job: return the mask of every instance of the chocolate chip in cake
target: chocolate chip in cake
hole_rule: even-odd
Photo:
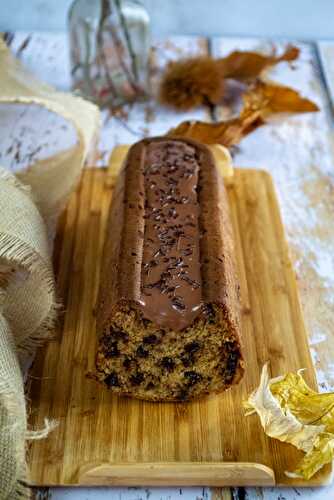
[[[182,388],[179,393],[178,398],[178,400],[182,401],[186,401],[188,398],[188,394],[189,394],[187,389],[183,388]]]
[[[230,353],[236,351],[238,348],[237,344],[234,342],[228,342],[224,343],[224,350]]]
[[[231,352],[228,356],[226,367],[226,371],[228,372],[228,375],[234,375],[238,360],[238,354],[235,352]]]
[[[184,367],[190,367],[194,362],[193,356],[190,354],[186,354],[181,357],[181,361]]]
[[[147,328],[149,326],[150,322],[148,319],[144,318],[143,317],[142,321],[145,328]]]
[[[145,388],[146,390],[150,390],[154,389],[155,386],[153,382],[151,381],[150,381]]]
[[[174,360],[170,357],[166,356],[162,358],[161,363],[162,367],[166,369],[168,372],[172,372],[173,371],[175,367],[175,364]]]
[[[188,381],[188,385],[191,386],[195,385],[196,384],[201,381],[203,377],[198,373],[194,371],[188,371],[183,373],[185,377]]]
[[[206,304],[203,309],[205,315],[209,324],[213,324],[215,321],[215,312],[214,308],[212,304]]]
[[[125,368],[127,369],[130,368],[132,361],[132,359],[127,357],[123,362],[124,369]]]
[[[200,344],[198,342],[194,341],[193,342],[186,344],[184,348],[185,352],[189,353],[193,353],[197,352],[200,348]]]
[[[139,357],[143,358],[147,358],[149,354],[149,351],[145,349],[144,348],[141,344],[137,349],[136,354]]]
[[[125,332],[121,330],[116,329],[112,327],[111,327],[109,331],[110,335],[112,338],[112,340],[122,340],[123,342],[127,342],[128,340],[128,334]]]
[[[107,359],[113,357],[118,357],[120,353],[119,348],[118,350],[118,345],[117,341],[112,341],[107,347],[106,345],[105,356]]]
[[[135,373],[137,374],[131,375],[130,380],[131,384],[134,385],[139,385],[143,382],[144,378],[144,377],[143,373],[139,372]]]
[[[154,345],[158,343],[159,342],[157,336],[153,334],[146,336],[143,339],[144,344],[150,345]]]
[[[108,387],[119,387],[120,385],[118,377],[116,373],[115,372],[111,372],[104,380],[104,381]]]

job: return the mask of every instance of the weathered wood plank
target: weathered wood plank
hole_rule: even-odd
[[[328,100],[321,82],[313,47],[308,44],[297,44],[301,50],[301,56],[293,66],[283,62],[270,72],[270,78],[284,84],[292,86],[315,101],[320,107],[320,112],[311,114],[292,116],[263,127],[244,139],[235,155],[234,161],[239,166],[265,165],[273,176],[278,192],[284,221],[299,283],[305,316],[321,388],[327,390],[334,387],[334,334],[332,328],[334,317],[333,299],[334,293],[334,255],[332,251],[334,236],[333,192],[334,186],[333,166],[334,162],[334,142],[332,126],[328,112]],[[218,57],[238,47],[243,49],[270,50],[273,44],[254,40],[215,39],[212,46],[214,54]],[[281,43],[275,45],[279,52],[285,44]],[[225,109],[218,109],[218,115],[225,113]]]
[[[197,54],[205,54],[209,51],[206,39],[197,37],[189,37],[178,36],[167,39],[154,41],[152,51],[151,62],[152,66],[151,77],[151,85],[153,94],[153,98],[145,103],[138,103],[134,106],[126,108],[123,116],[113,116],[109,113],[104,113],[104,125],[102,133],[100,150],[105,160],[113,147],[118,144],[130,144],[146,136],[164,135],[171,127],[175,127],[180,122],[191,118],[198,119],[208,119],[209,116],[205,109],[200,109],[190,112],[179,112],[160,106],[156,100],[158,82],[161,76],[162,71],[168,62],[183,57],[187,57]]]
[[[109,487],[102,487],[98,488],[45,488],[35,489],[35,496],[34,500],[120,500],[211,500],[211,493],[209,488],[203,487],[173,488],[160,487],[150,488],[141,488],[133,487],[129,488]],[[226,500],[231,500],[228,496]]]
[[[244,139],[235,154],[234,161],[238,166],[248,166],[264,165],[273,176],[278,193],[283,218],[299,286],[313,360],[316,370],[320,390],[334,390],[334,334],[332,326],[334,322],[334,257],[332,249],[334,238],[334,218],[333,203],[334,181],[333,169],[334,159],[334,139],[331,118],[326,91],[323,85],[315,50],[311,44],[297,43],[302,52],[298,61],[292,64],[282,63],[270,71],[268,76],[282,84],[292,86],[321,106],[319,113],[291,116],[265,126]],[[218,58],[236,49],[262,51],[266,53],[276,48],[279,53],[287,44],[253,39],[215,38],[212,42],[212,52]],[[262,489],[261,494],[265,500],[280,499],[278,490]],[[284,497],[290,499],[305,495],[304,491],[289,489],[284,491]],[[228,106],[222,106],[216,110],[217,118],[226,118],[229,114]],[[247,488],[246,493],[249,498],[256,498],[257,490]],[[315,489],[312,493],[317,498],[321,498]],[[327,490],[334,492],[333,486]]]
[[[75,139],[73,130],[62,120],[38,108],[33,109],[21,106],[1,108],[0,135],[0,162],[13,170],[18,170],[35,160],[43,158],[71,145]],[[12,44],[12,48],[36,76],[62,90],[70,89],[68,48],[66,33],[16,33]],[[101,165],[106,160],[114,144],[119,143],[130,143],[147,134],[156,135],[163,133],[180,121],[189,118],[190,114],[178,113],[160,109],[153,103],[146,103],[129,110],[126,117],[109,117],[108,113],[103,112],[103,126],[99,152]],[[155,79],[167,61],[178,57],[207,52],[206,40],[194,37],[176,37],[172,39],[159,41],[155,45],[153,60],[157,69]],[[210,495],[209,488],[193,488],[179,489],[155,488],[150,490],[136,489],[136,496],[149,496],[153,499],[172,499],[180,497],[186,499],[207,499]],[[81,498],[82,494],[90,498],[110,498],[110,489],[77,491],[62,489],[41,494],[43,498],[50,493],[54,499],[67,498]],[[125,488],[113,489],[113,494],[120,498],[128,498],[132,493]],[[202,119],[207,117],[205,110],[198,110],[193,116]],[[35,137],[39,137],[37,147]]]
[[[328,307],[334,309],[331,300],[331,275],[332,260],[328,252],[332,235],[331,203],[329,197],[333,184],[332,164],[333,139],[326,111],[318,118],[294,117],[279,125],[270,126],[258,131],[243,142],[237,156],[238,164],[246,166],[265,164],[272,173],[278,186],[284,220],[293,252],[297,274],[302,279],[300,285],[306,318],[310,328],[319,383],[327,390],[333,387],[334,367],[327,363],[324,370],[322,353],[327,347],[325,340],[329,336],[332,321],[328,316]],[[20,53],[23,60],[43,79],[64,88],[69,84],[68,75],[63,71],[64,59],[67,55],[66,35],[46,33],[32,35],[32,42]],[[291,71],[286,63],[279,65],[273,74],[275,78],[308,92],[325,108],[327,98],[317,74],[317,61],[311,45],[303,45],[302,56],[297,65],[297,71]],[[9,138],[7,122],[1,113],[0,128],[0,164],[11,164],[13,169],[20,167],[20,160],[14,157],[16,153],[13,135]],[[269,42],[234,38],[214,41],[213,45],[215,54],[226,53],[233,48],[267,48],[273,45]],[[35,154],[47,155],[49,146],[49,118],[40,120],[33,113],[25,123],[19,110],[10,123],[19,130],[37,122],[45,133],[45,147]],[[113,123],[102,138],[100,152],[108,152],[116,142],[127,142],[136,140],[135,134],[120,130]],[[305,496],[317,499],[334,496],[333,489],[324,488],[320,490],[297,491],[285,490],[281,493],[288,500]],[[56,151],[69,136],[62,123],[51,122],[53,147]],[[270,500],[281,498],[280,490],[252,490],[246,489],[247,498],[264,498]],[[27,33],[15,34],[13,45],[16,51],[27,37]],[[33,132],[28,147],[21,155],[27,164],[27,155],[34,153]],[[319,315],[312,319],[316,298],[309,298],[309,292],[318,294]],[[72,490],[52,494],[55,499],[68,498],[75,494]],[[183,489],[183,496],[188,491],[191,499],[200,494],[196,490]],[[161,494],[176,497],[179,491],[170,489]],[[145,113],[139,112],[137,123],[140,128],[146,126],[141,120]],[[153,122],[163,128],[164,113]],[[318,179],[320,186],[319,194],[314,198],[317,186],[314,182],[314,178]],[[311,224],[316,237],[306,236]],[[85,495],[99,495],[96,491],[85,490]],[[173,125],[185,117],[176,114]],[[308,184],[306,195],[301,185],[302,181]],[[116,489],[122,495],[129,495],[126,489]],[[36,42],[37,53],[33,46],[35,36],[40,38]],[[144,496],[146,491],[140,489],[137,494]],[[309,164],[304,173],[304,167],[308,157]],[[39,52],[38,45],[43,46],[43,53]],[[156,490],[150,490],[153,499]],[[193,113],[194,118],[204,116]],[[11,153],[5,151],[13,145]],[[127,125],[119,124],[124,130]],[[324,357],[330,359],[331,353]],[[303,255],[304,245],[307,251]],[[330,76],[329,83],[334,81]],[[278,163],[277,158],[283,159]]]
[[[333,112],[334,112],[334,41],[320,41],[316,43],[323,74],[327,88]]]
[[[164,67],[171,60],[196,54],[206,54],[208,50],[207,39],[199,37],[174,36],[168,39],[154,40],[151,57],[151,84],[153,95],[151,99],[145,102],[127,106],[118,112],[102,111],[101,137],[97,154],[97,165],[105,164],[114,145],[125,143],[130,144],[144,137],[165,134],[170,128],[187,119],[208,119],[208,112],[204,109],[199,109],[192,112],[177,112],[160,106],[155,99],[159,78]],[[1,107],[0,134],[0,162],[14,170],[24,167],[32,161],[43,158],[67,147],[75,141],[75,135],[71,127],[58,117],[46,111],[31,107],[15,106]],[[65,33],[45,33],[31,34],[22,32],[15,35],[10,47],[22,61],[37,77],[62,90],[69,90],[71,85],[70,72],[68,39]],[[35,137],[39,137],[38,144]]]

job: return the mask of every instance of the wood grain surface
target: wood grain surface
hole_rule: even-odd
[[[126,150],[115,151],[108,173],[103,169],[87,169],[61,220],[56,243],[55,260],[59,291],[65,305],[64,315],[56,339],[38,353],[31,375],[31,406],[30,423],[33,427],[42,425],[45,416],[56,419],[59,424],[46,440],[32,442],[29,454],[32,483],[40,485],[118,484],[176,485],[310,485],[328,484],[331,472],[329,465],[306,484],[299,480],[286,478],[284,471],[293,469],[302,455],[292,447],[270,439],[264,435],[257,417],[243,417],[242,402],[258,383],[262,366],[269,359],[272,376],[303,367],[307,368],[306,377],[309,384],[315,388],[316,383],[300,306],[294,272],[291,265],[274,189],[270,175],[261,170],[235,169],[234,181],[228,188],[234,226],[242,299],[244,348],[247,366],[246,376],[239,386],[221,395],[185,404],[167,404],[151,403],[114,396],[106,389],[86,376],[93,370],[96,344],[94,308],[98,287],[102,246],[106,228],[106,218],[112,193],[114,175]]]

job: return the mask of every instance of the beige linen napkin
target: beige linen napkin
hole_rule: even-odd
[[[25,485],[27,474],[25,462],[25,440],[35,435],[27,429],[25,402],[21,363],[33,352],[35,346],[46,338],[53,326],[56,315],[55,290],[48,237],[53,231],[57,215],[76,184],[89,149],[97,137],[99,126],[99,111],[94,105],[72,95],[55,91],[52,87],[38,81],[15,59],[0,38],[0,120],[1,116],[1,103],[17,103],[42,106],[64,118],[74,126],[77,134],[77,142],[73,147],[42,161],[37,162],[24,171],[14,175],[0,166],[0,500],[7,499],[13,500],[29,495]]]

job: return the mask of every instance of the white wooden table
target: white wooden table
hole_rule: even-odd
[[[298,42],[302,56],[292,65],[282,63],[271,71],[271,77],[281,83],[293,86],[320,105],[320,113],[293,116],[264,127],[247,137],[234,152],[234,163],[240,167],[261,167],[269,170],[275,181],[301,295],[313,358],[321,391],[334,390],[334,251],[334,148],[333,125],[334,97],[334,42],[320,42],[315,44]],[[42,110],[16,106],[15,111],[9,106],[0,108],[0,164],[15,170],[64,147],[74,140],[73,130],[58,118]],[[311,489],[236,488],[232,489],[184,488],[151,488],[47,489],[36,491],[37,498],[58,500],[73,499],[101,500],[115,498],[122,500],[161,499],[178,499],[190,500],[211,498],[240,499],[290,500],[300,498],[321,499],[334,498],[334,486],[325,488]],[[228,117],[230,113],[228,106],[217,107],[212,115],[205,108],[188,113],[177,113],[161,108],[153,101],[136,105],[126,110],[126,114],[115,116],[103,111],[103,128],[99,151],[99,164],[105,164],[114,144],[131,143],[144,136],[162,134],[184,119],[195,118],[208,120]],[[11,42],[12,49],[37,76],[62,90],[70,88],[67,39],[64,33],[20,33],[15,34]],[[268,51],[274,46],[279,50],[285,45],[284,41],[277,42],[254,39],[218,38],[210,39],[180,36],[154,41],[152,62],[154,69],[151,79],[156,80],[162,68],[168,60],[199,53],[210,53],[218,57],[238,48]]]

